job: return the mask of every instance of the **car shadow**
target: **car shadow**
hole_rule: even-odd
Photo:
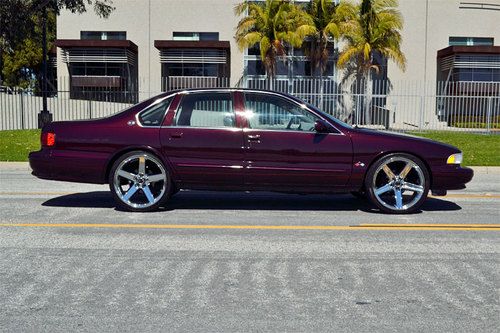
[[[165,211],[197,209],[216,210],[279,210],[298,211],[302,210],[321,211],[361,211],[379,213],[367,200],[356,198],[349,194],[313,195],[305,195],[264,192],[226,192],[204,191],[181,191],[171,198],[165,206],[159,209]],[[41,204],[44,206],[57,207],[96,208],[114,208],[118,210],[110,193],[106,191],[94,191],[96,192],[78,193],[61,196],[50,199]],[[422,211],[453,211],[462,209],[456,203],[441,199],[428,198],[418,213]]]

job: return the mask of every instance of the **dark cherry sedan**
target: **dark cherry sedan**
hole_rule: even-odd
[[[151,211],[166,203],[171,196],[181,189],[272,191],[296,193],[331,193],[348,192],[369,198],[374,205],[384,212],[407,213],[417,210],[425,200],[430,189],[435,195],[444,195],[447,190],[464,188],[473,175],[472,169],[461,167],[462,153],[455,147],[425,139],[352,127],[293,97],[275,92],[238,89],[200,89],[165,93],[140,103],[120,113],[104,119],[84,121],[53,122],[43,128],[41,136],[42,146],[40,151],[30,153],[29,160],[35,176],[45,179],[104,184],[109,183],[112,194],[119,206],[132,211]]]

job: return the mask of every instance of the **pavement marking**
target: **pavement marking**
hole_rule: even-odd
[[[493,194],[489,193],[479,194],[465,194],[467,193],[462,194],[456,193],[458,194],[448,194],[445,196],[437,196],[429,195],[429,197],[434,198],[500,198],[500,194]]]
[[[475,231],[500,231],[500,224],[474,224],[470,225],[464,224],[390,224],[371,224],[349,225],[344,226],[336,225],[316,225],[308,226],[300,225],[296,226],[292,225],[208,225],[174,224],[118,224],[66,223],[0,223],[0,227],[23,227],[64,228],[106,228],[125,229],[129,228],[142,229],[229,229],[252,230],[352,230],[426,230],[452,230]]]
[[[500,199],[500,194],[485,193],[481,194],[455,193],[457,194],[448,194],[445,196],[437,196],[429,195],[428,198],[483,198],[492,199],[490,198]],[[14,196],[17,195],[62,195],[81,194],[85,194],[85,192],[0,192],[0,195]]]

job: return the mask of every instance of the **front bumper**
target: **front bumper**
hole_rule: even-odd
[[[458,165],[454,166],[447,165],[447,166],[433,170],[432,178],[433,178],[431,189],[435,191],[444,190],[455,190],[464,189],[466,183],[470,182],[473,177],[474,173],[472,169],[466,167],[462,167]]]

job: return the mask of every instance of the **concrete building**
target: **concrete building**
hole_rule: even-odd
[[[186,77],[195,77],[204,85],[236,85],[244,74],[255,78],[262,77],[263,69],[254,50],[239,51],[233,38],[238,19],[233,10],[239,0],[114,0],[113,4],[116,8],[108,19],[98,18],[92,10],[80,15],[64,11],[57,21],[57,43],[58,49],[57,66],[58,76],[69,78],[59,81],[60,89],[70,89],[76,97],[82,96],[82,92],[107,86],[117,90],[157,92],[180,87],[187,85]],[[495,45],[500,45],[500,0],[482,0],[400,0],[399,8],[404,18],[403,41],[402,48],[407,58],[407,68],[404,73],[390,61],[387,66],[387,76],[395,83],[394,90],[398,90],[401,81],[435,82],[441,80],[500,82],[500,47]],[[279,76],[285,80],[291,75],[296,76],[306,76],[311,74],[304,54],[297,49],[290,64],[291,68],[278,69]],[[338,80],[342,74],[335,69],[333,56],[327,75],[332,80]],[[295,0],[298,4],[307,0]]]

